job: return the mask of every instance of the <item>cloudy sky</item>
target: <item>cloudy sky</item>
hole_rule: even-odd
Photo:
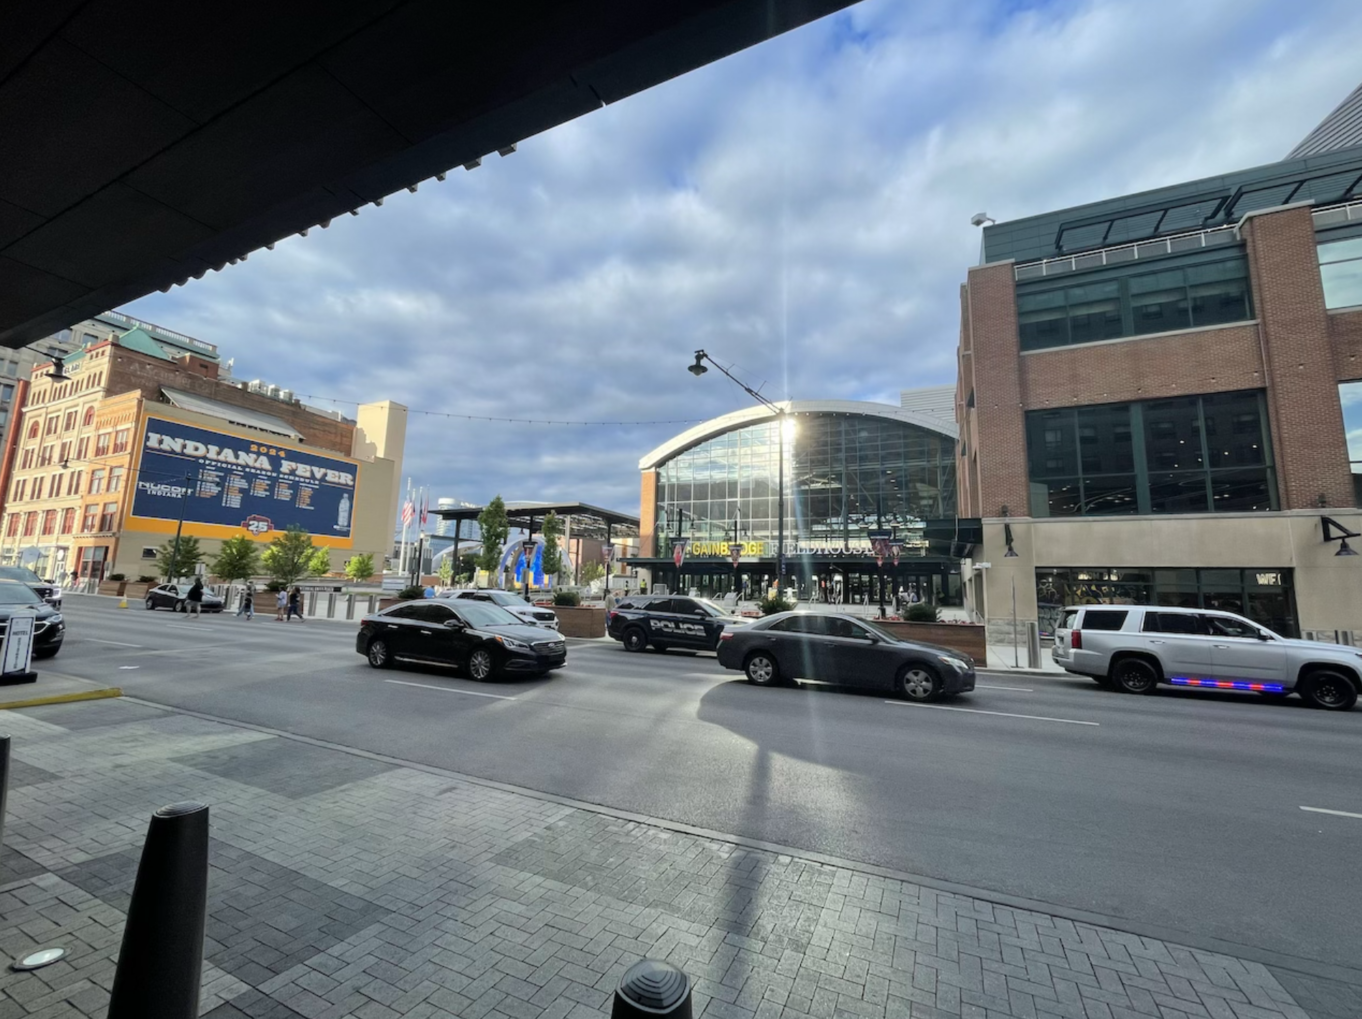
[[[417,411],[572,420],[694,421],[748,405],[748,398],[714,371],[698,381],[683,370],[700,346],[774,397],[896,400],[901,388],[953,382],[959,285],[980,247],[969,216],[983,210],[1001,221],[1279,159],[1362,79],[1362,4],[1339,0],[865,0],[837,15],[521,143],[517,153],[407,193],[182,288],[135,302],[128,312],[216,343],[242,378],[264,377],[302,393],[353,401],[392,398]],[[638,508],[638,458],[685,424],[578,427],[479,422],[413,413],[404,470],[439,496],[587,501],[629,511]]]

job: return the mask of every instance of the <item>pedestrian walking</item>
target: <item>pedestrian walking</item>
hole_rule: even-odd
[[[285,617],[285,613],[288,602],[288,594],[281,586],[276,593],[276,621],[286,621]]]
[[[253,620],[254,604],[254,590],[253,585],[247,585],[243,593],[242,600],[237,612],[238,617],[245,615],[247,621]]]
[[[302,593],[300,587],[296,585],[289,592],[287,604],[287,614],[286,621],[290,620],[295,613],[298,617],[300,622],[304,621],[302,609]]]
[[[196,578],[186,597],[187,617],[200,618],[200,613],[204,587],[201,578]]]

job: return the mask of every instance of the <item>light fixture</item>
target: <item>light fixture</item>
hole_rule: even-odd
[[[702,362],[707,356],[703,350],[697,350],[695,353],[695,361],[687,370],[693,375],[698,377],[706,373],[708,369]]]
[[[33,951],[17,959],[11,964],[10,969],[14,971],[29,971],[39,969],[59,961],[67,955],[67,949],[60,947],[49,947]]]
[[[1339,541],[1340,545],[1334,556],[1355,556],[1359,554],[1348,545],[1348,538],[1362,537],[1362,533],[1352,531],[1332,518],[1328,517],[1321,517],[1321,522],[1324,542]]]
[[[52,363],[52,370],[46,373],[46,377],[53,379],[55,381],[66,381],[71,378],[64,371],[64,357],[54,351],[50,355]]]
[[[981,227],[986,223],[996,223],[996,220],[989,216],[983,211],[972,216],[970,221],[972,226]]]

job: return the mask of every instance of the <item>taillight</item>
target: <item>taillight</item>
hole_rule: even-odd
[[[719,640],[722,641],[731,639],[734,635],[734,633],[730,631],[725,630],[720,632],[719,636]]]
[[[1071,632],[1070,641],[1070,647],[1074,650],[1082,649],[1082,644],[1081,631],[1076,629]]]

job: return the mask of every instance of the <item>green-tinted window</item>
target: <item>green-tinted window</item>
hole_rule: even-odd
[[[1326,307],[1332,309],[1362,306],[1362,237],[1353,237],[1318,244],[1317,249]]]
[[[1246,259],[1237,254],[1230,257],[1146,271],[1148,267],[1131,261],[1120,266],[1120,279],[1087,280],[1066,287],[1039,281],[1020,285],[1017,294],[1020,349],[1035,350],[1243,321],[1253,317]]]
[[[1260,392],[1247,391],[1131,403],[1035,411],[1027,413],[1028,466],[1032,516],[1045,516],[1266,511],[1276,507],[1276,491],[1266,417]]]

